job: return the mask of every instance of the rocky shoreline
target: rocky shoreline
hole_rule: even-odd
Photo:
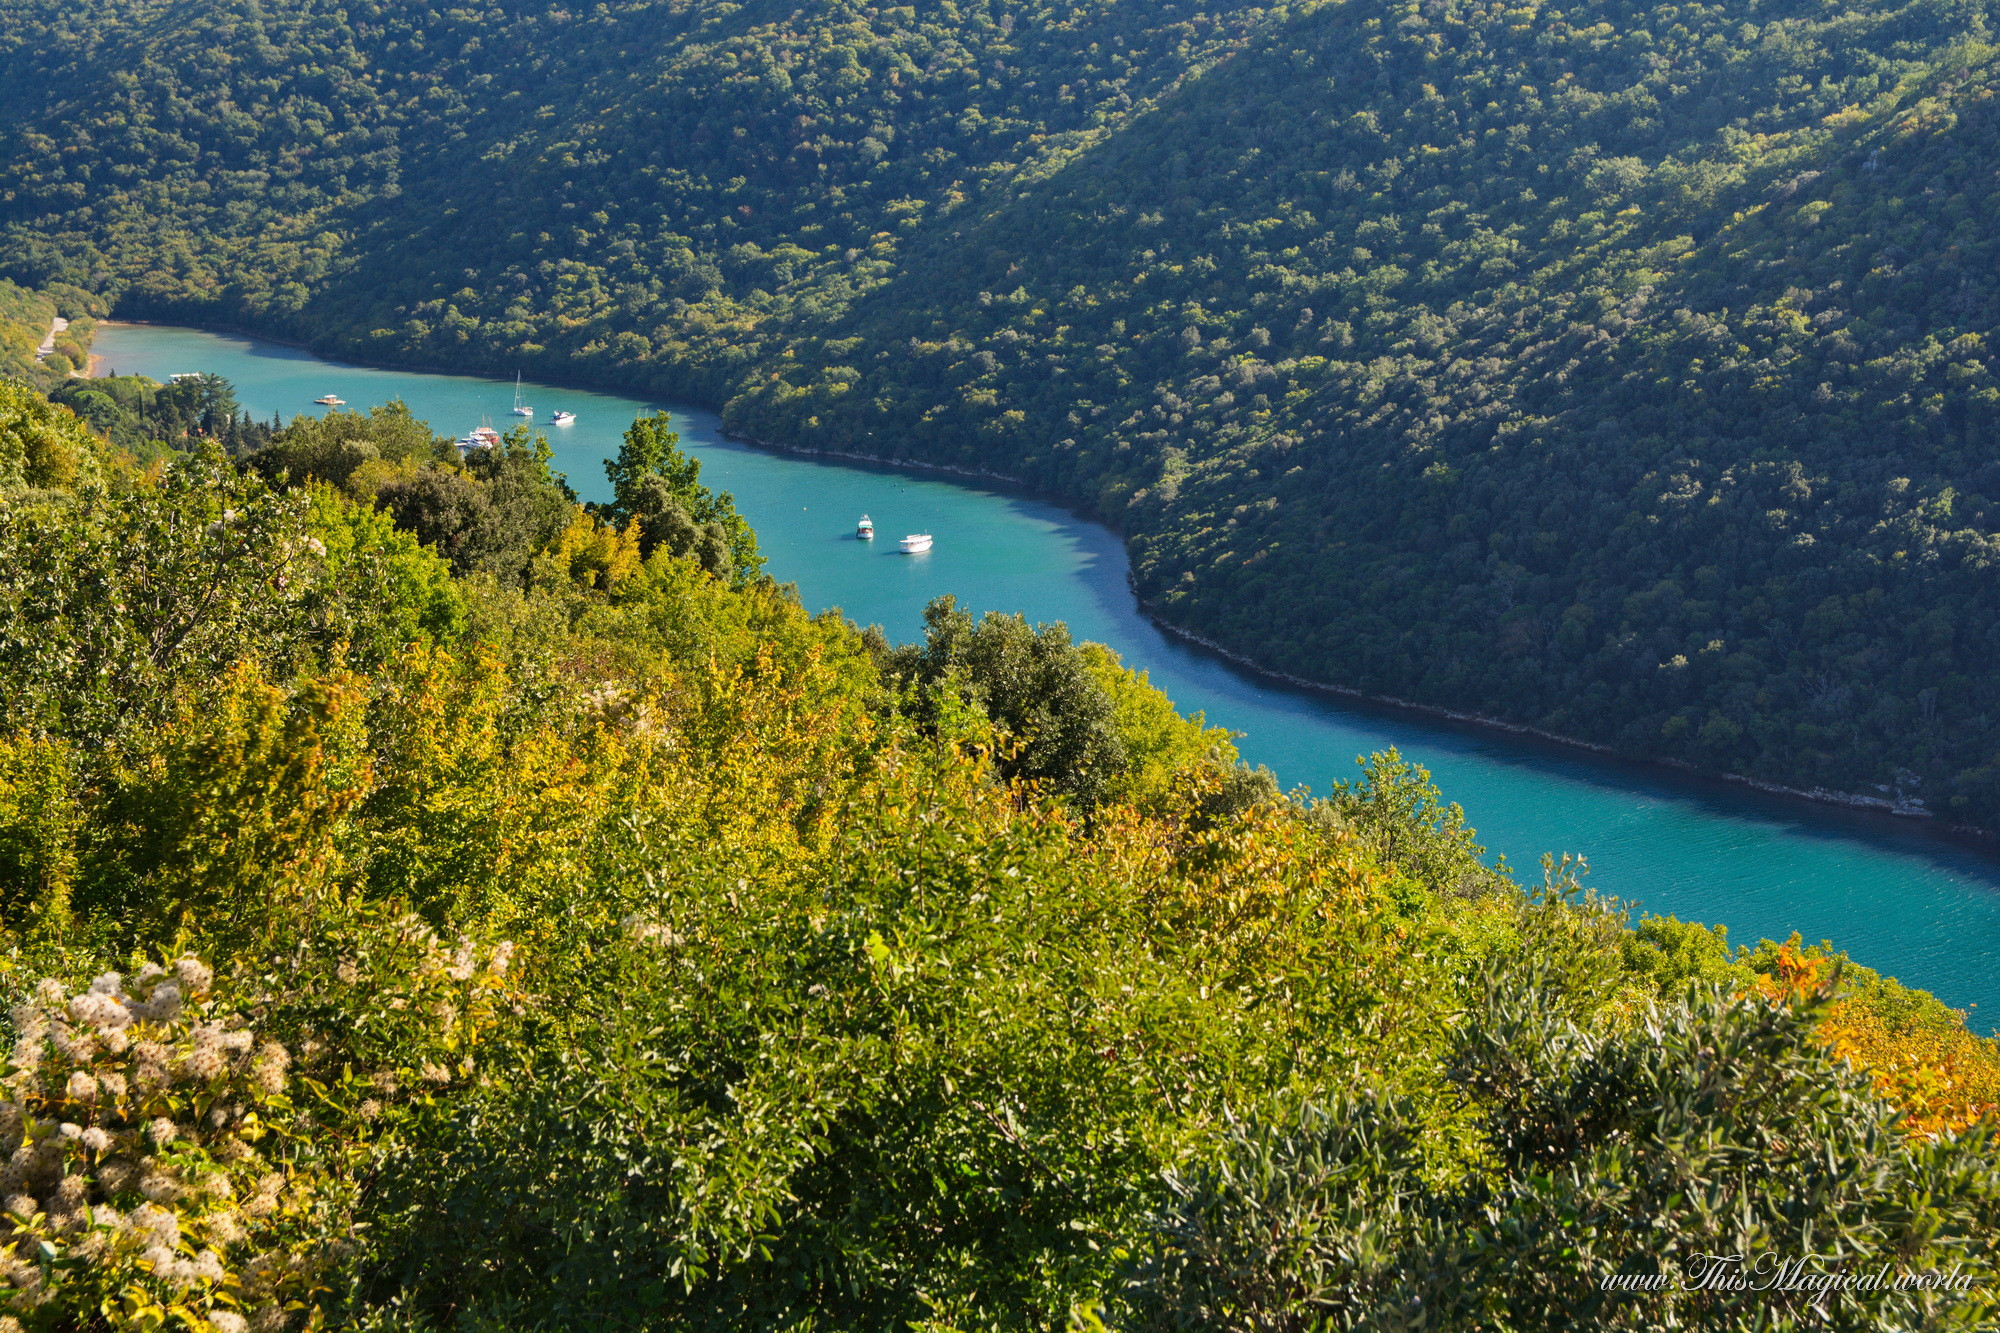
[[[1713,772],[1679,760],[1656,757],[1634,757],[1608,747],[1525,724],[1325,683],[1262,666],[1246,655],[1171,622],[1152,605],[1139,598],[1133,593],[1144,616],[1165,634],[1200,647],[1250,674],[1306,691],[1376,705],[1500,733],[1521,736],[1604,758],[1652,766],[1748,788],[1764,794],[1923,821],[1937,821],[1937,816],[1917,802],[1816,787],[1805,789],[1734,774]],[[865,463],[998,482],[1017,489],[1032,490],[1015,478],[988,470],[840,450],[785,445],[725,431],[726,438],[778,453]],[[1950,833],[1993,840],[1993,832],[1976,826],[1948,824],[1939,826]],[[1076,512],[1058,496],[1046,498]]]
[[[862,462],[901,469],[940,473],[1002,483],[1014,489],[1033,491],[1018,479],[983,469],[974,469],[902,458],[894,458],[851,451],[815,448],[780,444],[723,430],[724,438],[774,452],[804,457],[828,458],[852,462]],[[1045,496],[1049,501],[1067,508],[1072,507],[1057,496]]]
[[[1804,789],[1733,774],[1712,772],[1671,758],[1629,756],[1605,746],[1520,723],[1325,683],[1264,667],[1246,655],[1171,622],[1133,591],[1140,610],[1163,633],[1211,652],[1247,673],[1296,688],[1505,734],[1520,736],[1608,759],[1654,767],[1744,787],[1763,794],[1935,823],[1941,831],[1991,842],[2000,841],[2000,834],[1977,826],[1943,823],[1920,803],[1821,788]],[[1117,526],[1099,517],[1081,515],[1069,499],[1040,491],[1011,476],[991,470],[866,453],[778,443],[724,429],[726,439],[776,453],[861,463],[996,483],[1035,496],[1117,532]],[[307,347],[246,328],[208,324],[213,331],[245,335],[290,346]],[[438,367],[416,367],[379,364],[381,369],[443,373],[475,373]],[[89,374],[101,374],[98,356],[93,356]],[[114,322],[139,324],[151,321],[130,320]]]
[[[1140,599],[1139,606],[1150,621],[1165,634],[1199,646],[1251,674],[1303,690],[1344,698],[1488,730],[1522,736],[1602,757],[1663,768],[1749,788],[1767,794],[1928,821],[1937,817],[1919,803],[1831,790],[1823,787],[1803,789],[1734,774],[1715,772],[1669,758],[1629,756],[1609,747],[1543,729],[1497,718],[1324,683],[1264,667],[1244,655],[1163,618],[1156,608]],[[1942,825],[1950,832],[1985,838],[1994,837],[1990,831],[1968,825]]]

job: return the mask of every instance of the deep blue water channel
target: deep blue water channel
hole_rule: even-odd
[[[1393,746],[1429,769],[1448,799],[1460,802],[1483,842],[1531,880],[1542,852],[1583,852],[1591,861],[1590,886],[1657,912],[1726,926],[1737,944],[1801,932],[1809,942],[1828,938],[1863,962],[1973,1012],[1975,1030],[1991,1031],[2000,1016],[2000,862],[1988,848],[1951,841],[1923,823],[1815,805],[1596,758],[1503,734],[1445,724],[1273,685],[1165,636],[1141,615],[1126,582],[1127,561],[1116,535],[1046,502],[938,477],[775,454],[724,441],[714,414],[665,402],[526,383],[523,394],[542,424],[557,407],[577,414],[574,425],[547,429],[560,467],[584,499],[609,498],[602,467],[636,412],[669,409],[710,486],[729,491],[758,532],[773,577],[796,583],[808,608],[837,607],[859,624],[879,623],[898,641],[918,637],[924,603],[948,591],[975,610],[1023,611],[1032,621],[1066,621],[1078,638],[1107,642],[1186,710],[1240,732],[1244,758],[1271,766],[1285,785],[1324,789],[1355,774],[1355,757]],[[320,413],[311,400],[331,392],[358,410],[399,396],[438,432],[458,437],[485,418],[501,430],[512,424],[513,383],[469,377],[387,371],[330,363],[304,351],[244,337],[162,326],[104,325],[93,348],[116,373],[214,372],[229,379],[252,415]],[[899,555],[896,538],[919,530],[935,534],[935,548],[918,556]],[[881,535],[872,545],[853,538],[856,519],[868,513]]]

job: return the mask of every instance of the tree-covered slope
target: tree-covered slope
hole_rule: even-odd
[[[1165,616],[1280,671],[1499,716],[1624,749],[1796,785],[1891,791],[1975,823],[2000,822],[2000,719],[1989,710],[2000,621],[1988,570],[2000,481],[1993,469],[1994,93],[1982,4],[1587,4],[1565,9],[1360,0],[1300,7],[615,5],[582,12],[275,5],[78,11],[35,2],[0,16],[7,182],[0,190],[0,262],[25,280],[64,279],[119,294],[120,310],[247,323],[383,360],[558,373],[705,396],[761,439],[992,468],[1051,489],[1122,524],[1144,596]]]
[[[665,319],[711,335],[698,362],[717,376],[746,360],[742,337],[780,307],[821,314],[887,272],[900,239],[935,216],[1115,125],[1190,70],[1239,44],[1261,10],[1247,5],[1193,21],[1169,7],[1005,5],[987,9],[645,3],[559,9],[144,4],[90,15],[34,4],[0,16],[0,58],[12,89],[5,212],[10,263],[78,273],[121,290],[130,308],[187,311],[349,339],[383,354],[512,360],[552,347],[610,366],[651,355],[647,335]]]
[[[1721,933],[1663,918],[1630,923],[1556,865],[1532,894],[1482,861],[1461,813],[1391,753],[1324,801],[1284,797],[1111,655],[1054,627],[933,606],[924,643],[899,649],[653,527],[656,481],[692,514],[719,506],[655,418],[635,422],[614,472],[624,517],[575,506],[526,439],[472,474],[398,406],[293,424],[240,469],[207,442],[139,467],[61,406],[17,390],[26,414],[0,412],[0,457],[30,452],[44,427],[95,447],[91,476],[0,476],[0,1144],[0,1330],[216,1333],[354,1330],[1259,1329],[1325,1326],[1546,1329],[1991,1328],[1996,1311],[2000,1049],[1930,997],[1796,944],[1731,951]],[[422,476],[477,492],[516,544],[478,556],[385,492]],[[1751,1290],[1697,1281],[1712,1255],[1811,1255],[1807,1278],[1888,1274],[1884,1282]]]
[[[1001,207],[949,255],[869,298],[849,327],[868,336],[752,389],[731,406],[739,421],[774,438],[829,438],[1009,470],[1094,502],[1131,531],[1140,591],[1170,618],[1282,670],[1373,692],[1480,710],[1592,740],[1795,784],[1881,783],[1946,811],[1990,819],[1999,735],[1986,708],[1995,640],[1993,378],[1995,122],[1981,47],[1917,74],[1872,59],[1911,18],[1769,25],[1758,47],[1711,58],[1700,30],[1658,42],[1601,33],[1454,29],[1442,49],[1415,24],[1393,39],[1360,11],[1329,7],[1222,72],[1031,198]],[[1314,82],[1272,76],[1276,64],[1313,70]]]
[[[0,278],[0,376],[42,387],[52,386],[88,366],[88,345],[95,326],[91,316],[104,313],[101,299],[59,282],[40,292]],[[58,314],[68,322],[64,328],[54,327]]]

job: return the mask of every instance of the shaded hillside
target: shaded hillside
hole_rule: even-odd
[[[774,314],[825,315],[890,271],[901,239],[973,195],[1095,138],[1190,70],[1239,44],[1263,10],[1248,4],[1194,17],[1193,7],[1003,5],[977,11],[677,4],[650,0],[571,11],[302,3],[192,6],[152,2],[105,14],[34,4],[0,15],[0,68],[20,95],[9,108],[8,186],[0,194],[11,265],[68,272],[122,292],[123,308],[242,320],[391,355],[508,366],[552,352],[609,370],[652,359],[655,327],[671,320],[702,352],[668,359],[718,392],[758,345],[752,334]]]
[[[1995,317],[1996,128],[1983,48],[1915,74],[1855,54],[1908,20],[1769,29],[1767,42],[1701,77],[1700,33],[1686,34],[1666,66],[1688,82],[1615,95],[1618,54],[1655,61],[1648,45],[1580,36],[1574,45],[1607,57],[1551,93],[1480,105],[1502,80],[1444,80],[1416,37],[1389,42],[1355,11],[1329,7],[1224,71],[860,306],[843,341],[732,402],[731,415],[755,433],[1000,467],[1091,503],[1130,532],[1141,593],[1169,618],[1286,671],[1365,690],[1483,711],[1607,744],[1798,785],[1880,784],[1962,817],[1991,818],[1999,735],[1985,705],[2000,628],[1989,570],[1999,488],[1989,334]],[[1547,33],[1513,36],[1520,78],[1553,75]],[[1399,105],[1426,72],[1451,94]],[[1495,60],[1460,36],[1461,65]],[[1278,63],[1312,70],[1313,80],[1273,78]]]
[[[933,10],[624,4],[584,14],[309,5],[77,14],[36,3],[0,17],[0,71],[19,89],[0,222],[0,262],[25,279],[63,278],[119,293],[120,310],[242,322],[383,360],[560,374],[707,397],[742,431],[777,441],[995,468],[1055,491],[1125,526],[1143,595],[1168,618],[1279,669],[1359,689],[1485,712],[1640,753],[1796,785],[1894,793],[1973,822],[2000,822],[2000,718],[1989,712],[2000,623],[1987,570],[2000,477],[1992,471],[1995,141],[1983,6],[1593,5],[1572,9],[1376,2],[1283,8],[948,6]]]

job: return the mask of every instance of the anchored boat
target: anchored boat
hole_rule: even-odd
[[[330,393],[313,400],[315,404],[329,406],[342,406],[346,404],[344,400]]]
[[[918,553],[930,550],[934,541],[930,533],[908,535],[901,539],[899,546],[902,553]]]
[[[856,531],[856,537],[862,540],[872,540],[875,534],[872,520],[865,514],[860,518]]]
[[[551,424],[557,426],[564,426],[573,424],[575,417],[575,413],[561,410],[554,410],[551,416]]]
[[[519,373],[517,371],[517,380],[513,406],[511,410],[513,415],[525,417],[532,419],[533,415],[533,409],[522,402]]]

